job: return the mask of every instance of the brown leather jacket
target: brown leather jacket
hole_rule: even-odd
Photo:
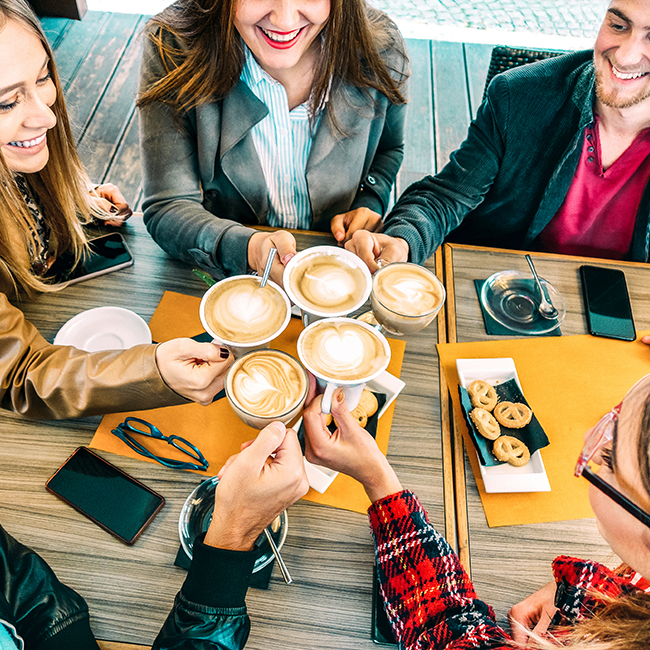
[[[31,417],[46,419],[60,419],[151,408],[188,403],[185,399],[170,389],[162,379],[155,361],[155,345],[139,345],[127,350],[88,353],[69,346],[56,346],[48,343],[31,323],[27,321],[21,311],[10,303],[6,293],[0,293],[0,407]],[[10,279],[0,270],[0,291],[10,291]]]

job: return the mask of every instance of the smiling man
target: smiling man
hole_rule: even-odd
[[[424,262],[447,237],[455,242],[648,262],[650,249],[650,0],[611,0],[593,51],[574,52],[508,71],[495,76],[465,141],[438,175],[427,177],[408,188],[385,220],[384,235],[358,231],[347,245],[375,268],[376,260]]]

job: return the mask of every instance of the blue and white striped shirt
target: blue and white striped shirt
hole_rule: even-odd
[[[308,101],[289,111],[287,94],[283,86],[261,68],[248,48],[245,47],[246,57],[241,79],[268,108],[269,114],[252,128],[251,134],[264,174],[268,190],[269,210],[267,221],[269,226],[297,229],[309,229],[313,219],[306,178],[306,165],[320,115],[311,129],[309,122]]]

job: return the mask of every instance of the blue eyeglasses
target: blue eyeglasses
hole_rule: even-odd
[[[111,432],[136,452],[165,466],[173,469],[192,470],[205,470],[209,467],[209,463],[197,447],[185,439],[176,435],[166,436],[154,425],[144,420],[134,417],[128,417]],[[137,434],[164,441],[168,444],[197,461],[196,463],[188,462],[157,456],[130,435]],[[143,427],[134,426],[134,422]]]

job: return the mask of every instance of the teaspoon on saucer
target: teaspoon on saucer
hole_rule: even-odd
[[[528,254],[525,257],[529,265],[538,288],[540,293],[541,298],[540,303],[538,308],[541,315],[547,319],[556,319],[558,316],[558,311],[547,299],[542,285],[531,258]]]

